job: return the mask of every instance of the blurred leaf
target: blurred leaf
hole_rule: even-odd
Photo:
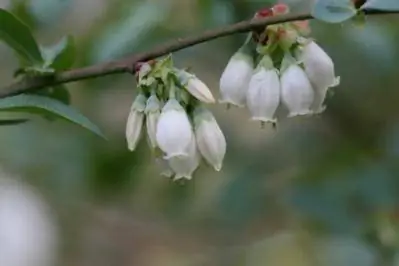
[[[339,23],[347,20],[354,16],[357,12],[351,0],[318,0],[314,6],[312,14],[316,19],[324,21],[330,23]]]
[[[360,8],[363,9],[373,9],[389,11],[399,11],[399,1],[397,0],[369,0]]]
[[[0,39],[6,43],[17,52],[20,57],[27,63],[33,64],[40,63],[43,61],[37,44],[30,30],[23,22],[18,19],[13,15],[7,11],[0,8]]]
[[[171,0],[162,0],[164,1],[152,2],[145,1],[133,2],[130,8],[126,7],[125,13],[121,14],[121,18],[116,23],[112,23],[98,39],[94,41],[94,46],[91,52],[91,62],[99,62],[112,59],[133,51],[141,43],[150,36],[153,31],[164,22],[171,9]]]
[[[48,96],[54,99],[56,99],[60,101],[65,104],[69,105],[70,103],[70,94],[66,86],[64,85],[59,85],[49,89]]]
[[[75,57],[75,47],[74,40],[72,36],[65,36],[56,44],[52,46],[48,47],[41,47],[41,52],[43,57],[45,61],[45,65],[53,69],[58,70],[63,70],[69,68],[73,65]]]
[[[34,95],[19,95],[15,96],[6,98],[0,100],[0,111],[14,111],[21,112],[36,113],[42,115],[53,115],[55,116],[76,124],[94,133],[103,138],[105,137],[98,127],[94,124],[87,118],[81,114],[76,110],[60,102],[47,97],[40,96]]]
[[[17,125],[30,121],[27,119],[10,119],[6,120],[0,120],[0,126],[2,126]]]

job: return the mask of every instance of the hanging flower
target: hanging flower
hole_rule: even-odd
[[[146,97],[142,94],[139,94],[134,101],[131,107],[131,109],[128,117],[126,129],[126,138],[128,145],[128,149],[132,151],[134,151],[135,150],[140,139],[143,124],[144,118],[144,112],[146,105],[146,101],[147,101]]]
[[[198,148],[202,155],[211,166],[213,166],[216,171],[220,171],[222,167],[223,161],[226,151],[226,141],[224,135],[211,112],[206,109],[202,107],[197,107],[194,112],[195,135],[196,137]]]
[[[276,122],[274,115],[279,105],[280,101],[280,84],[279,77],[277,71],[273,66],[273,63],[269,55],[265,55],[259,64],[249,83],[249,88],[247,94],[247,105],[252,115],[252,119],[257,121],[268,122]]]
[[[322,112],[324,109],[323,103],[325,99],[327,91],[330,87],[339,86],[340,78],[335,76],[334,64],[332,60],[324,50],[318,45],[313,41],[311,41],[304,45],[299,59],[303,62],[306,73],[313,86],[315,93],[314,103],[312,105],[312,109],[317,113]]]
[[[221,77],[220,82],[220,86],[221,98],[220,102],[235,105],[241,107],[245,106],[246,95],[248,88],[248,84],[253,72],[254,64],[252,56],[247,50],[245,46],[234,54],[232,58],[229,61]]]
[[[158,121],[156,133],[156,140],[159,147],[166,155],[166,159],[176,156],[187,156],[187,147],[189,146],[192,136],[192,128],[186,112],[176,99],[168,99],[168,101],[163,108],[160,117]]]
[[[184,179],[188,179],[188,180],[192,179],[193,174],[198,167],[200,163],[201,157],[197,149],[196,141],[194,135],[193,136],[187,149],[187,156],[178,156],[172,157],[168,160],[170,168],[172,169],[175,174],[174,180]]]
[[[311,108],[314,98],[314,92],[311,84],[305,72],[295,61],[290,54],[286,54],[283,60],[282,66],[281,87],[281,95],[282,101],[288,110],[289,112],[289,117],[300,115],[312,114]]]

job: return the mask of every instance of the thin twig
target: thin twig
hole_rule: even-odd
[[[174,52],[202,43],[218,38],[239,33],[247,32],[260,27],[287,22],[301,20],[306,20],[314,18],[308,13],[303,14],[290,14],[260,19],[256,19],[245,21],[211,30],[206,31],[200,34],[185,38],[180,38],[167,43],[147,52],[135,54],[119,60],[102,63],[86,67],[74,69],[62,72],[50,77],[42,77],[26,78],[10,85],[0,90],[0,98],[2,98],[40,89],[45,87],[108,75],[122,73],[134,73],[134,65],[138,62],[147,61]],[[367,10],[364,12],[368,15],[387,14],[399,13],[399,11],[389,11]]]

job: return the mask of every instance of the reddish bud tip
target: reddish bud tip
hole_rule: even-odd
[[[285,14],[289,12],[289,8],[288,5],[284,4],[277,4],[272,7],[273,16],[274,15],[278,15]]]
[[[257,12],[255,16],[261,18],[270,17],[268,16],[273,16],[273,12],[271,8],[263,8],[261,9]]]

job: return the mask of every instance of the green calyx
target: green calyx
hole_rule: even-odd
[[[140,112],[144,112],[146,108],[147,99],[144,94],[140,93],[135,99],[132,105],[132,110]]]

